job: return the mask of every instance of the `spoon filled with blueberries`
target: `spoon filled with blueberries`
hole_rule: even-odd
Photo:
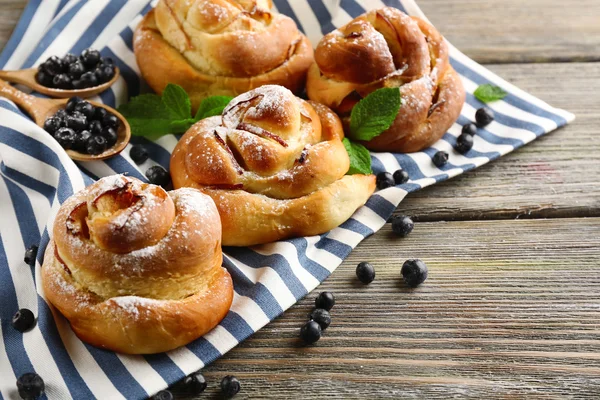
[[[32,117],[36,124],[44,128],[66,151],[70,158],[80,161],[102,160],[114,156],[123,150],[130,141],[131,129],[125,118],[113,108],[96,102],[84,100],[80,97],[73,97],[69,99],[50,99],[40,98],[23,93],[4,81],[0,79],[0,96],[4,96],[17,104]]]
[[[114,65],[114,61],[108,57],[102,57],[97,50],[85,49],[79,57],[70,53],[61,58],[54,56],[50,57],[36,68],[13,71],[0,71],[0,79],[10,82],[21,84],[45,95],[57,98],[70,98],[76,96],[83,98],[94,96],[109,88],[119,78],[119,69]]]

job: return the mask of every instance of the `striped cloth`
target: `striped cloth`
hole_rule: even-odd
[[[23,373],[36,371],[47,383],[46,399],[91,399],[146,398],[216,359],[275,318],[326,279],[359,242],[381,228],[406,194],[485,164],[573,120],[573,115],[554,108],[504,81],[451,47],[452,64],[461,76],[468,93],[461,117],[435,146],[417,154],[372,153],[374,171],[405,169],[412,179],[406,184],[378,192],[347,222],[327,234],[300,238],[249,248],[226,248],[225,263],[235,282],[235,298],[230,312],[220,325],[204,337],[172,352],[149,356],[127,356],[97,349],[81,342],[70,329],[67,321],[49,307],[38,284],[43,252],[49,240],[49,227],[61,203],[68,197],[100,177],[122,172],[144,180],[144,170],[157,163],[168,169],[170,154],[179,138],[171,135],[152,142],[135,137],[133,143],[144,143],[152,158],[139,168],[132,162],[127,151],[107,161],[74,163],[48,134],[38,127],[11,102],[0,97],[0,399],[17,399],[15,380]],[[16,69],[34,67],[51,55],[76,54],[89,47],[99,48],[104,56],[111,56],[123,73],[112,88],[93,100],[115,106],[148,89],[140,78],[132,49],[133,29],[156,1],[137,0],[31,0],[0,58],[1,69]],[[291,16],[315,44],[326,33],[368,10],[388,5],[398,7],[413,15],[424,16],[413,0],[275,0],[278,11]],[[482,106],[472,95],[477,86],[486,83],[497,84],[510,93],[505,99],[491,105],[497,119],[476,136],[473,149],[465,156],[452,149],[462,125],[473,120],[476,109]],[[38,316],[38,324],[33,330],[22,334],[11,327],[11,316],[19,308],[29,308]],[[30,269],[23,261],[24,252],[30,245],[40,245],[36,266]],[[431,158],[438,149],[450,153],[449,163],[441,168],[434,167]]]

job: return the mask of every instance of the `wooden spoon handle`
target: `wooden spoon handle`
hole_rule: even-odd
[[[19,105],[23,110],[33,118],[38,125],[42,125],[49,109],[57,105],[54,101],[46,99],[38,98],[20,91],[4,81],[0,79],[0,96],[5,97]]]
[[[35,80],[35,75],[36,69],[26,69],[24,70],[20,70],[10,71],[0,70],[0,79],[10,82],[22,84],[32,88],[32,84],[37,87]]]

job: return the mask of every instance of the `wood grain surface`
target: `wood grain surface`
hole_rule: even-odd
[[[576,122],[484,167],[413,194],[402,203],[397,213],[413,215],[419,222],[411,236],[400,240],[391,234],[389,225],[361,244],[324,284],[244,343],[204,370],[210,387],[200,398],[219,398],[218,384],[223,375],[234,374],[242,381],[239,399],[404,398],[448,399],[453,398],[516,399],[600,398],[600,137],[600,62],[600,30],[600,1],[596,0],[417,0],[429,18],[454,45],[469,55],[505,78],[542,99],[577,114]],[[332,325],[315,346],[304,347],[298,340],[299,328],[306,320],[317,292],[327,290],[336,294]],[[400,267],[407,258],[422,258],[429,267],[429,279],[419,289],[409,290],[400,282]],[[0,49],[4,46],[27,0],[0,0]],[[354,270],[358,261],[372,261],[377,271],[377,279],[368,287],[357,282]],[[176,398],[192,399],[175,386]]]

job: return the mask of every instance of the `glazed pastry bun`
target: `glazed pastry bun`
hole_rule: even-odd
[[[276,84],[284,86],[295,92],[301,92],[304,88],[306,73],[313,60],[313,49],[307,38],[300,32],[292,19],[284,15],[270,12],[272,0],[160,0],[155,9],[149,12],[137,27],[134,37],[134,51],[142,76],[155,92],[161,93],[169,82],[182,86],[191,97],[193,109],[197,108],[202,99],[212,95],[224,95],[235,96],[265,84]]]
[[[320,104],[306,102],[282,86],[266,85],[239,96],[230,102],[221,115],[202,120],[191,127],[178,143],[172,155],[170,170],[175,187],[195,187],[212,197],[219,211],[223,228],[223,245],[244,246],[271,242],[291,237],[317,235],[328,231],[346,221],[358,207],[364,204],[375,189],[375,177],[371,175],[346,175],[349,169],[349,157],[342,142],[343,130],[339,118],[328,108]]]
[[[164,352],[186,344],[206,333],[216,326],[227,313],[233,300],[233,287],[230,275],[222,266],[221,225],[217,210],[211,198],[194,189],[183,189],[167,192],[158,186],[143,183],[139,180],[121,175],[116,175],[102,179],[67,199],[58,211],[53,227],[53,236],[46,250],[42,270],[43,289],[46,297],[69,321],[73,330],[81,340],[99,347],[123,353],[140,354]]]
[[[315,50],[315,63],[310,67],[307,83],[307,92],[310,99],[324,104],[338,112],[347,124],[352,109],[358,101],[377,89],[387,87],[401,87],[402,105],[395,121],[389,129],[374,139],[363,144],[370,149],[378,151],[413,152],[427,148],[440,139],[457,119],[465,100],[465,92],[459,76],[449,63],[448,47],[444,39],[434,27],[424,20],[406,15],[398,9],[387,7],[361,15],[346,25],[324,36]]]

